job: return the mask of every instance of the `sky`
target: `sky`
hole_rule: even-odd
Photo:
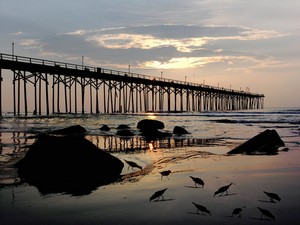
[[[178,80],[241,90],[249,90],[254,93],[265,94],[265,108],[280,107],[300,107],[300,0],[183,0],[71,0],[53,0],[49,1],[33,0],[0,0],[0,52],[31,57],[80,64],[84,55],[84,65],[127,71],[129,67],[132,72]],[[12,83],[4,74],[4,82]],[[7,93],[12,91],[4,88]]]

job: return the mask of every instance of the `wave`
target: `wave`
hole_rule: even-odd
[[[296,126],[285,126],[287,127],[280,126],[281,128],[285,128],[298,127],[296,125],[300,125],[300,121],[295,121],[277,120],[242,120],[224,119],[217,119],[215,120],[210,120],[208,121],[219,123],[239,124],[289,124],[294,125]]]

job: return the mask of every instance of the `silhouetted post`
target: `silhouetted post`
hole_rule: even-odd
[[[117,87],[115,83],[114,85],[114,103],[113,112],[116,113],[117,111],[117,100],[118,96],[117,91]]]
[[[12,44],[12,60],[14,60],[14,41]]]
[[[42,103],[40,102],[42,102],[41,95],[41,74],[39,74],[39,115],[41,115],[41,107]]]
[[[65,113],[68,113],[68,109],[67,94],[67,81],[66,76],[64,76],[64,80],[63,85],[64,83],[64,89],[65,103]]]
[[[104,81],[103,84],[103,101],[104,113],[107,113],[106,108],[106,92],[105,87],[106,85]]]
[[[126,87],[125,89],[126,84],[124,81],[123,85],[122,90],[123,88],[123,112],[126,113],[127,111],[127,106],[126,95],[127,97],[126,91]]]
[[[138,92],[139,94],[138,88],[138,84],[135,84],[134,90],[135,92],[135,111],[138,112],[138,104],[139,106],[138,101],[139,103],[138,99],[139,101],[138,96]]]
[[[99,82],[97,78],[96,81],[96,112],[98,115],[99,111],[99,101],[98,97],[99,91],[99,86],[98,82]]]
[[[120,81],[119,84],[119,110],[118,108],[119,113],[122,113],[122,81]]]
[[[131,83],[131,90],[130,88],[131,92],[132,104],[132,113],[136,112],[135,111],[134,102],[134,92],[133,83]]]
[[[68,86],[69,90],[69,113],[72,113],[72,77],[69,77],[69,88]]]
[[[35,72],[34,75],[34,110],[33,114],[36,115],[37,113],[37,76]]]
[[[171,100],[171,89],[172,88],[168,87],[168,93],[167,91],[168,96],[167,94],[168,102],[168,112],[172,111],[171,110],[171,102],[170,104]]]
[[[186,111],[190,111],[190,107],[189,100],[190,102],[189,97],[189,91],[190,90],[186,89]]]
[[[20,115],[20,73],[19,75],[20,71],[18,71],[18,110],[17,108],[18,112],[17,115]]]
[[[107,86],[108,86],[107,97],[107,113],[109,113],[110,107],[110,101],[111,93],[110,82],[111,82],[109,79],[109,82]]]
[[[28,112],[27,111],[27,97],[26,82],[27,82],[26,79],[26,71],[24,71],[24,76],[23,80],[24,84],[24,103],[25,115],[26,117]]]
[[[60,103],[59,105],[60,100],[59,102],[60,96],[59,97],[60,91],[60,89],[59,91],[60,87],[60,75],[58,75],[57,78],[57,112],[60,113],[60,105],[59,107]]]
[[[46,96],[46,112],[48,116],[49,114],[49,101],[48,86],[49,86],[48,79],[48,75],[46,72],[45,77],[45,82]]]
[[[2,68],[0,68],[0,117],[2,117],[2,83],[3,79],[2,78]]]
[[[175,86],[174,91],[174,111],[177,111],[177,89]]]
[[[74,93],[75,91],[74,98],[74,104],[75,102],[74,107],[74,111],[76,115],[77,113],[77,77],[75,77],[74,84],[75,85],[74,88]]]
[[[85,93],[85,78],[81,78],[81,91],[82,103],[81,101],[82,105],[82,114],[84,114],[84,107]]]
[[[14,69],[13,74],[13,103],[14,115],[16,115],[16,89],[15,84],[16,86],[15,81],[16,73]]]
[[[54,101],[55,97],[55,85],[54,87],[55,83],[55,77],[53,74],[52,85],[52,112],[54,115],[55,111],[55,99]]]
[[[152,87],[152,111],[156,110],[154,109],[155,97],[154,95],[155,95],[154,91],[155,93],[154,86],[153,84]]]
[[[182,113],[183,111],[183,91],[184,90],[180,89],[180,109]]]
[[[92,78],[90,78],[90,112],[92,115],[93,111],[93,105],[92,90]]]

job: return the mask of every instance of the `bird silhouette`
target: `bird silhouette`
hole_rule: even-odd
[[[209,214],[211,217],[211,214],[209,210],[204,206],[201,205],[194,202],[191,203],[194,204],[197,209],[197,213],[198,215],[199,211],[201,211],[203,215],[207,215],[205,213]]]
[[[261,218],[262,220],[264,215],[266,219],[269,218],[273,219],[274,220],[275,220],[275,216],[269,211],[266,209],[262,209],[264,208],[257,207],[261,213]]]
[[[281,199],[276,193],[272,193],[264,191],[263,191],[269,198],[270,196],[270,202],[274,203],[275,202],[274,199],[278,201],[281,201]]]
[[[243,208],[247,207],[245,206],[244,206],[240,208],[235,208],[232,213],[231,217],[235,216],[233,215],[238,215],[238,217],[241,217],[242,216],[242,212]]]
[[[190,176],[190,178],[195,182],[195,186],[196,188],[198,184],[199,185],[203,187],[202,188],[204,187],[204,182],[201,178]]]
[[[164,176],[168,177],[170,175],[171,171],[172,170],[168,170],[159,172],[161,175],[161,180],[163,177]]]
[[[214,197],[219,194],[220,194],[220,197],[225,191],[227,196],[228,195],[228,191],[229,187],[234,183],[230,183],[229,185],[223,186],[218,189],[214,194]]]
[[[166,188],[155,192],[150,198],[150,202],[155,199],[158,199],[155,201],[158,201],[161,196],[163,201],[164,199],[163,195],[164,193],[168,188]]]
[[[125,162],[129,165],[128,170],[129,168],[129,167],[136,168],[138,168],[142,170],[142,167],[140,166],[136,163],[131,161],[125,160]]]

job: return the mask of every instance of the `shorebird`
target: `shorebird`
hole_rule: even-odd
[[[191,203],[194,204],[197,209],[197,213],[198,215],[200,210],[204,216],[206,212],[208,214],[211,216],[211,213],[210,212],[206,207],[193,202]]]
[[[204,182],[201,178],[190,176],[190,177],[195,183],[195,187],[197,187],[197,184],[203,187],[202,188],[204,187]]]
[[[129,169],[129,167],[130,167],[135,168],[133,167],[138,168],[142,170],[142,167],[140,166],[136,163],[131,161],[125,160],[125,162],[129,165],[128,169]]]
[[[234,183],[230,183],[229,185],[223,186],[218,189],[214,194],[214,197],[219,194],[221,194],[220,197],[225,191],[227,196],[228,195],[228,191],[229,187]]]
[[[167,189],[167,188],[164,189],[160,190],[155,192],[150,198],[150,202],[155,199],[158,199],[155,201],[158,201],[161,196],[163,201],[164,199],[163,195],[164,193]]]
[[[264,218],[262,218],[264,215],[266,219],[269,218],[273,219],[274,220],[275,220],[275,216],[269,211],[265,209],[263,209],[259,207],[257,207],[261,213],[261,220],[262,219]]]
[[[245,206],[244,206],[240,208],[235,208],[232,213],[231,217],[235,216],[233,215],[238,215],[238,217],[241,217],[242,216],[242,212],[243,208],[247,207]]]
[[[161,175],[161,180],[163,177],[164,176],[168,177],[170,175],[171,171],[172,170],[168,170],[159,172]]]
[[[274,199],[278,201],[281,201],[281,199],[276,193],[272,193],[264,191],[263,191],[269,198],[270,196],[270,202],[275,203]]]

